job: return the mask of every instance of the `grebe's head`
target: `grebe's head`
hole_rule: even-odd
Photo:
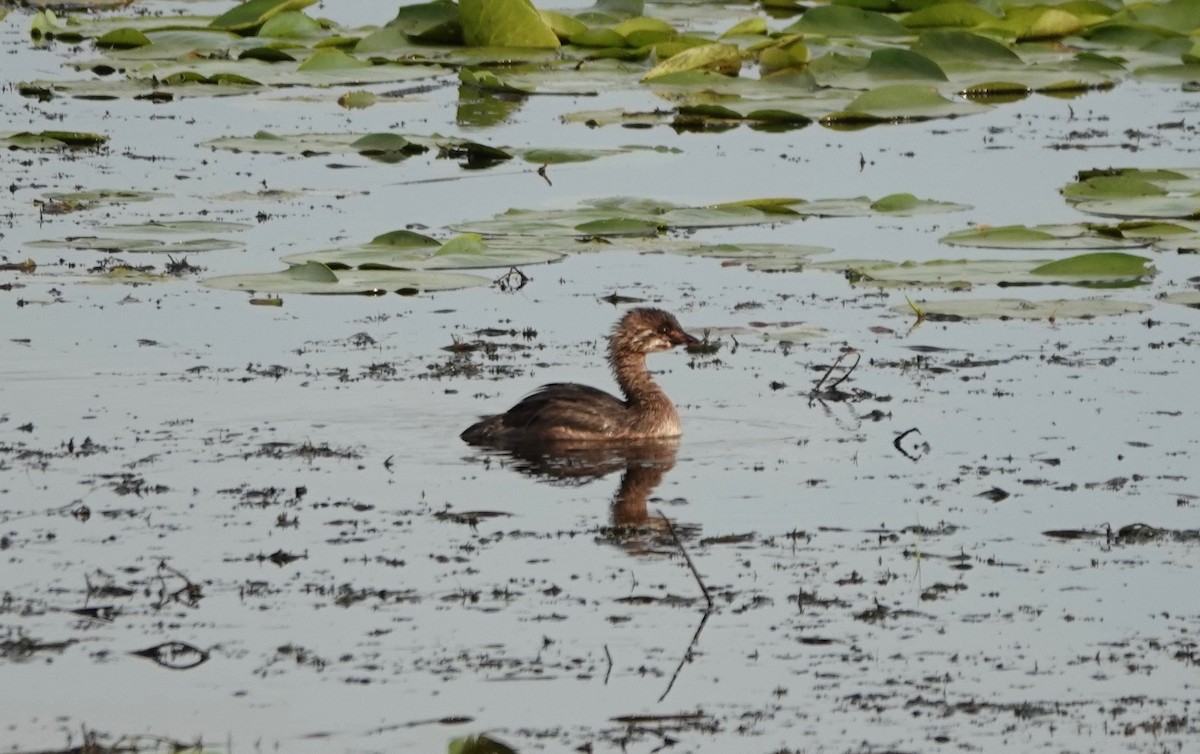
[[[700,341],[687,333],[672,314],[657,308],[635,308],[626,313],[618,323],[614,331],[612,345],[614,351],[649,353],[670,350],[676,346],[694,344]]]

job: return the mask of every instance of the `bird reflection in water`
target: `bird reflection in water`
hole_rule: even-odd
[[[650,513],[651,496],[675,465],[679,442],[677,437],[649,440],[588,444],[524,444],[491,449],[485,459],[503,458],[504,465],[526,475],[544,480],[550,484],[580,486],[620,471],[622,476],[611,501],[611,525],[600,529],[598,539],[623,547],[631,553],[641,555],[677,553],[679,545],[674,538],[696,534],[697,527],[675,523],[673,535],[666,519],[657,512]]]

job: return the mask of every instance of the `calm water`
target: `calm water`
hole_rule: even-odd
[[[96,234],[99,224],[208,215],[255,224],[239,236],[246,249],[190,256],[208,275],[278,269],[278,256],[359,241],[417,222],[434,230],[516,207],[571,206],[583,198],[633,194],[692,204],[781,195],[822,198],[904,192],[974,205],[970,212],[905,219],[825,220],[705,233],[705,239],[827,245],[841,258],[929,259],[982,253],[941,248],[938,236],[969,225],[1081,221],[1057,193],[1081,169],[1111,166],[1194,167],[1194,127],[1161,129],[1159,123],[1195,121],[1196,95],[1150,84],[1066,100],[1032,98],[977,117],[839,133],[816,127],[774,135],[744,129],[706,135],[560,125],[560,113],[626,104],[629,96],[531,98],[511,125],[469,134],[490,144],[663,145],[683,150],[550,168],[551,185],[519,166],[472,174],[424,157],[389,166],[351,157],[301,159],[214,152],[196,145],[220,135],[304,131],[462,133],[453,122],[455,87],[349,114],[335,105],[336,93],[289,89],[254,98],[184,99],[163,107],[135,101],[23,100],[9,87],[0,97],[7,130],[64,128],[110,134],[110,150],[71,157],[5,152],[4,257],[37,261],[37,275],[0,272],[0,308],[0,639],[71,643],[25,657],[11,644],[2,657],[5,751],[77,746],[82,728],[106,737],[155,736],[231,751],[439,751],[451,737],[488,731],[524,750],[650,751],[676,737],[685,751],[928,751],[939,743],[979,751],[1185,751],[1197,732],[1195,540],[1137,543],[1047,538],[1043,531],[1141,524],[1195,530],[1197,311],[1159,303],[1149,314],[1075,322],[921,324],[891,310],[905,295],[854,288],[835,273],[762,274],[704,259],[612,251],[527,270],[534,280],[517,294],[481,289],[414,297],[285,297],[283,308],[248,306],[245,295],[203,290],[192,278],[146,287],[94,285],[59,261],[93,266],[102,254],[22,248],[27,240]],[[825,328],[827,337],[788,348],[746,337],[706,359],[675,353],[651,357],[686,426],[673,466],[651,490],[621,487],[622,468],[585,485],[526,475],[460,444],[458,430],[548,380],[577,380],[608,387],[601,339],[620,312],[598,298],[614,291],[659,302],[693,330],[795,320]],[[70,49],[30,49],[25,12],[0,21],[5,82],[76,75],[60,66]],[[451,342],[484,327],[536,329],[537,337],[503,336],[493,376],[438,376]],[[126,186],[165,193],[156,201],[42,218],[33,203],[45,191]],[[823,405],[806,394],[844,346],[864,355],[850,382],[864,400]],[[1197,276],[1193,255],[1157,255],[1154,283],[1118,295],[1147,303]],[[211,653],[199,668],[175,672],[129,654],[166,641],[186,642]],[[704,610],[698,586],[672,539],[651,525],[661,513],[676,522],[717,606],[692,644]],[[310,190],[300,201],[224,201],[214,196],[266,187]],[[635,537],[615,542],[608,527],[642,503],[651,521]],[[1095,295],[1079,289],[982,290],[967,295],[1051,298]],[[321,13],[348,23],[380,22],[350,3],[325,2]],[[1073,129],[1101,129],[1085,149],[1056,149]],[[469,524],[447,519],[446,511],[504,513]],[[95,606],[119,611],[107,622],[70,612]],[[629,726],[616,717],[698,715]],[[998,503],[979,495],[995,486],[1011,495]],[[280,567],[264,559],[276,552],[300,558]],[[185,576],[204,596],[188,603]]]

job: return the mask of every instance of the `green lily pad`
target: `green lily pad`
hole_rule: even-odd
[[[971,28],[998,21],[1000,17],[970,2],[942,2],[918,8],[899,20],[904,27],[911,29],[938,28]]]
[[[296,69],[298,73],[302,72],[357,71],[374,67],[371,63],[360,59],[340,50],[334,49],[322,49],[313,53],[298,65]]]
[[[271,38],[297,40],[314,38],[324,36],[326,32],[320,23],[300,11],[294,10],[277,13],[272,16],[262,24],[256,35],[261,38]]]
[[[846,106],[844,111],[830,114],[820,118],[823,125],[859,125],[883,122],[920,120],[963,116],[978,113],[988,109],[981,105],[969,102],[955,102],[945,98],[934,87],[906,84],[879,87],[861,94]]]
[[[611,28],[623,38],[629,47],[643,47],[659,43],[677,36],[678,32],[672,25],[661,19],[643,16],[637,16],[623,20]]]
[[[74,236],[61,239],[49,239],[30,241],[25,245],[36,248],[66,248],[78,250],[94,250],[113,253],[118,252],[176,254],[185,254],[225,250],[245,247],[242,243],[225,239],[206,238],[178,241],[167,241],[139,238],[111,238],[92,236]]]
[[[261,25],[273,16],[291,10],[299,10],[315,3],[318,0],[251,0],[235,7],[213,20],[210,25],[214,28],[241,31],[251,29]]]
[[[137,224],[122,223],[105,225],[102,230],[119,233],[150,234],[175,233],[179,234],[237,232],[255,227],[250,224],[219,220],[196,220],[155,220]]]
[[[1170,303],[1184,306],[1195,309],[1200,309],[1200,291],[1196,290],[1185,291],[1170,293],[1162,296],[1160,300]]]
[[[151,40],[142,32],[136,29],[124,28],[109,32],[96,39],[95,43],[97,47],[123,49],[140,47],[152,44]]]
[[[935,61],[945,69],[958,70],[968,67],[973,69],[1002,67],[1006,68],[1023,65],[1021,57],[1008,46],[991,37],[960,30],[930,30],[922,33],[918,40],[910,49]]]
[[[1147,258],[1129,254],[1114,252],[1098,252],[1073,257],[1043,264],[1030,271],[1032,275],[1051,276],[1060,279],[1075,277],[1090,281],[1108,279],[1137,278],[1147,274],[1151,261]]]
[[[424,270],[485,268],[496,267],[503,268],[557,261],[566,255],[564,251],[537,245],[505,243],[498,240],[486,240],[477,234],[464,234],[441,244],[434,239],[405,231],[397,231],[382,235],[365,244],[349,247],[311,252],[284,257],[282,261],[292,265],[300,265],[310,262],[319,262],[335,270],[351,268],[366,269]]]
[[[378,96],[372,92],[364,90],[355,90],[344,94],[339,97],[337,101],[339,106],[349,110],[361,109],[365,109],[375,105],[378,101]]]
[[[839,5],[809,7],[800,19],[784,29],[786,33],[800,33],[833,37],[857,38],[862,37],[899,37],[910,36],[913,32],[885,14]]]
[[[1191,220],[1200,220],[1200,194],[1191,196],[1150,196],[1125,199],[1079,201],[1074,206],[1081,211],[1098,216],[1126,218],[1173,218]]]
[[[769,325],[759,331],[761,338],[765,341],[783,343],[804,343],[816,341],[827,338],[829,334],[827,329],[817,325],[798,323],[782,323],[777,325]]]
[[[91,285],[145,285],[176,281],[181,278],[174,276],[156,273],[123,265],[109,268],[98,274],[84,279],[85,283]]]
[[[679,153],[683,151],[673,147],[663,147],[659,148],[636,145],[631,145],[626,147],[612,148],[533,148],[522,150],[517,153],[528,163],[550,165],[589,162],[600,158],[632,151],[648,151],[668,153]]]
[[[894,286],[933,286],[953,288],[964,288],[984,284],[1009,285],[1032,285],[1063,284],[1093,287],[1119,287],[1143,284],[1154,274],[1154,269],[1147,258],[1111,252],[1101,252],[1056,261],[1038,260],[938,260],[900,263],[884,260],[855,260],[812,263],[811,268],[842,272],[853,281],[885,287]]]
[[[496,74],[496,72],[484,69],[476,70],[464,67],[459,72],[460,81],[466,86],[492,93],[525,95],[534,93],[529,89],[524,89],[509,83]]]
[[[554,32],[529,0],[460,0],[459,12],[465,45],[477,47],[559,48],[560,42]]]
[[[88,209],[99,206],[151,201],[164,195],[156,192],[122,189],[96,189],[72,192],[49,192],[43,195],[46,200],[60,204],[68,205],[77,209]]]
[[[448,0],[436,0],[433,2],[419,3],[401,6],[394,19],[387,24],[387,29],[396,31],[421,43],[434,44],[461,45],[464,41],[458,5]]]
[[[666,230],[712,227],[731,227],[762,224],[812,217],[849,217],[888,214],[900,216],[958,211],[970,208],[965,205],[920,199],[906,195],[894,195],[875,201],[865,197],[807,201],[797,198],[752,199],[702,206],[682,206],[654,200],[625,197],[595,200],[573,209],[538,210],[512,209],[489,220],[458,223],[453,226],[458,231],[494,235],[542,236],[546,235],[591,236],[655,235]]]
[[[765,19],[758,17],[751,17],[740,21],[720,34],[720,38],[744,36],[765,36],[770,33],[770,29]]]
[[[571,33],[567,40],[574,46],[588,48],[626,48],[626,38],[613,29],[603,28],[586,28]]]
[[[416,80],[447,74],[446,68],[432,66],[386,63],[374,64],[337,49],[319,49],[298,62],[276,62],[254,59],[221,59],[148,60],[133,66],[114,57],[88,61],[86,68],[112,68],[124,70],[127,81],[92,80],[67,82],[53,82],[54,88],[78,96],[107,93],[113,95],[144,93],[148,90],[175,90],[192,84],[214,87],[210,92],[190,92],[195,95],[230,93],[224,87],[299,86],[328,87],[389,83]]]
[[[0,134],[0,148],[15,149],[38,150],[71,148],[88,149],[97,148],[107,143],[109,137],[103,134],[82,132],[60,131],[42,131],[40,132],[24,132],[9,134]]]
[[[722,260],[727,263],[743,263],[748,270],[763,272],[793,272],[803,270],[812,256],[831,253],[833,249],[825,247],[770,243],[740,243],[696,244],[672,242],[648,244],[647,250],[658,250],[687,256],[708,257]]]
[[[1163,169],[1114,168],[1102,170],[1082,171],[1074,182],[1062,188],[1063,197],[1081,211],[1104,216],[1127,217],[1200,219],[1200,171],[1193,168]]]
[[[281,294],[290,293],[323,294],[376,294],[391,291],[406,293],[441,291],[488,285],[491,281],[486,278],[469,274],[431,271],[350,269],[336,271],[318,262],[308,262],[275,273],[232,275],[209,278],[200,281],[204,286],[215,289]]]
[[[714,43],[687,49],[661,62],[643,76],[642,81],[651,81],[682,72],[698,70],[711,71],[726,75],[736,75],[740,69],[742,62],[739,49],[734,45]]]
[[[1082,31],[1087,26],[1079,16],[1057,8],[1042,6],[1010,8],[1000,21],[986,24],[984,29],[1013,35],[1017,41],[1035,41],[1056,40]]]
[[[556,64],[530,64],[508,65],[502,69],[490,68],[465,68],[460,71],[460,80],[481,90],[504,94],[545,94],[590,96],[609,91],[636,87],[637,77],[645,68],[617,60],[602,59],[578,62],[560,61]]]
[[[83,100],[107,100],[125,98],[152,98],[165,94],[172,98],[237,96],[261,90],[263,86],[257,83],[245,84],[236,84],[232,82],[218,82],[202,78],[194,81],[175,80],[171,82],[142,81],[127,79],[93,79],[77,81],[42,81],[20,82],[19,90],[23,96],[41,99],[48,99],[61,95]]]
[[[393,133],[378,133],[376,134],[368,134],[349,143],[349,148],[361,154],[368,156],[379,156],[392,154],[404,156],[423,153],[429,150],[429,146],[415,143],[402,135]]]
[[[922,199],[906,193],[899,193],[873,200],[868,197],[857,197],[841,199],[822,199],[794,204],[792,210],[801,216],[818,217],[862,217],[875,215],[910,216],[958,212],[971,209],[970,205],[929,199]]]
[[[636,145],[598,149],[563,149],[548,147],[521,148],[497,147],[459,138],[385,132],[372,134],[337,133],[307,133],[282,135],[261,131],[249,137],[231,136],[221,137],[202,143],[211,148],[250,153],[311,156],[344,153],[357,153],[373,158],[387,161],[389,157],[404,157],[436,149],[438,158],[464,160],[464,167],[475,168],[492,165],[517,156],[533,164],[557,164],[588,161],[635,151],[678,152],[675,148],[659,148]]]
[[[656,220],[631,217],[614,217],[585,221],[574,226],[573,230],[576,234],[584,236],[603,236],[607,237],[624,236],[656,236],[665,228],[664,224]]]
[[[928,319],[935,319],[939,321],[965,321],[991,319],[1009,319],[1055,321],[1069,319],[1089,319],[1101,316],[1142,313],[1152,308],[1150,304],[1106,298],[1084,298],[1063,300],[1035,301],[1016,299],[966,299],[942,301],[916,301],[911,305],[905,304],[892,307],[892,311],[904,314],[913,314],[913,305]]]
[[[1075,250],[1133,248],[1148,245],[1149,240],[1142,238],[1126,238],[1117,229],[1100,229],[1085,224],[1063,225],[981,227],[951,232],[939,239],[941,243],[953,246],[1000,249]]]

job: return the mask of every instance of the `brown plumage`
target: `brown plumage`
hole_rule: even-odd
[[[646,354],[699,342],[686,332],[672,314],[656,308],[635,308],[626,313],[614,328],[609,340],[608,361],[625,400],[592,387],[573,383],[554,383],[543,386],[504,413],[485,417],[459,435],[469,444],[500,447],[527,444],[551,444],[625,441],[678,436],[681,432],[679,417],[673,404],[644,367]]]

